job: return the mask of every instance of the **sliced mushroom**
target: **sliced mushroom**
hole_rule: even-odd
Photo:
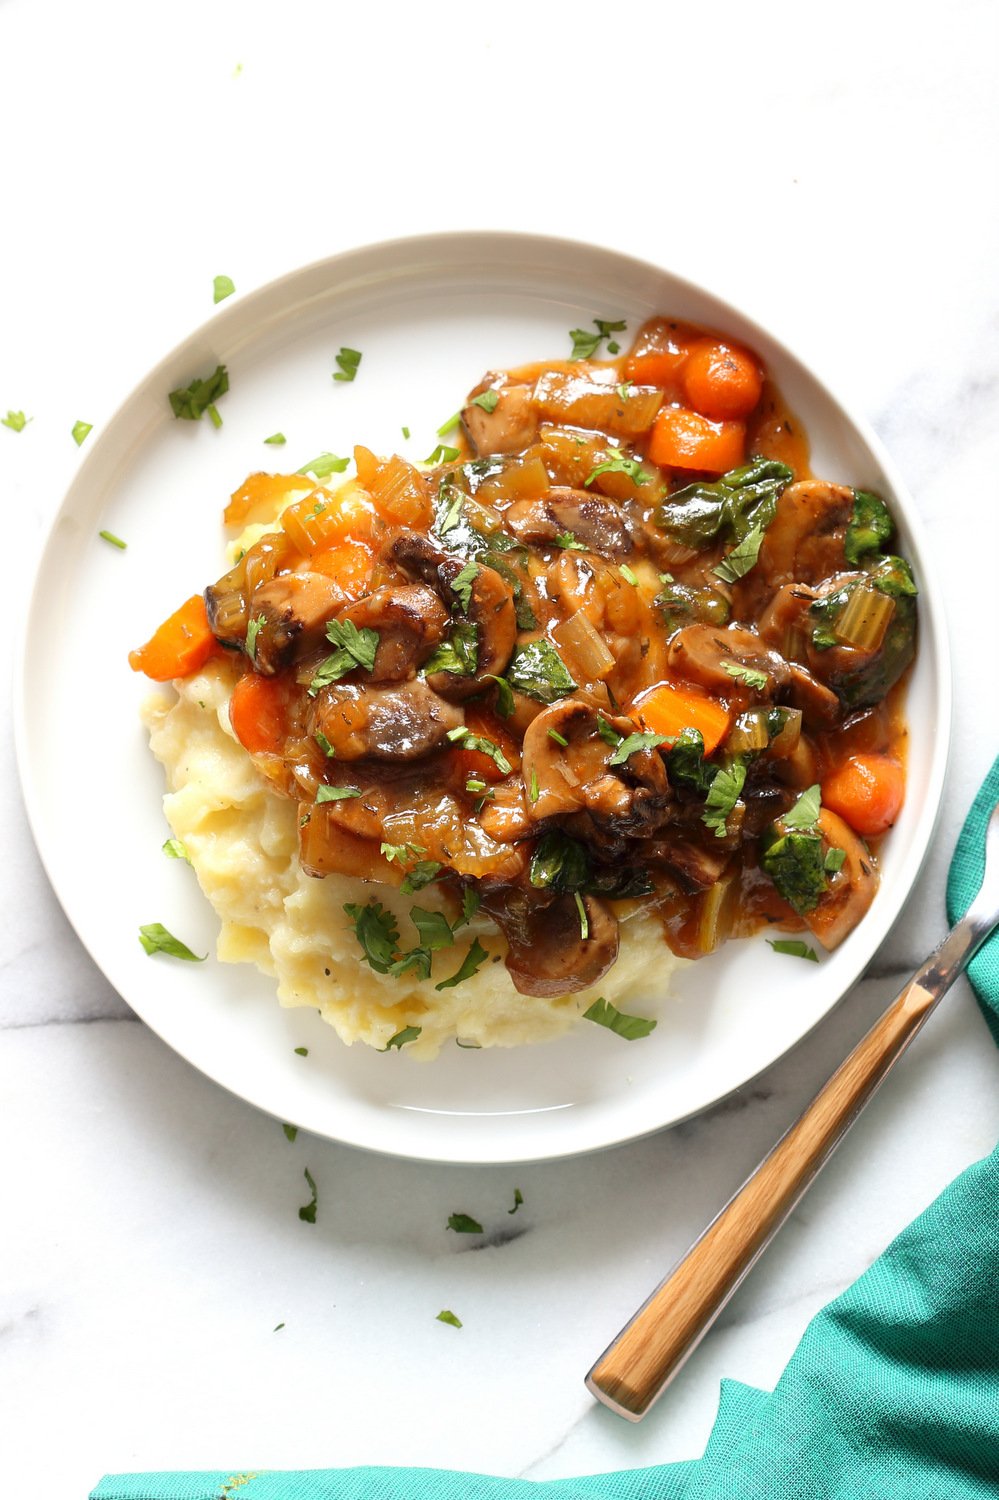
[[[291,572],[276,576],[255,590],[248,611],[250,621],[260,621],[254,648],[256,669],[264,676],[274,676],[294,659],[317,646],[322,640],[327,622],[332,618],[343,601],[343,594],[334,580],[316,572]]]
[[[426,585],[385,585],[340,612],[338,619],[350,621],[359,629],[370,628],[378,632],[379,640],[370,681],[401,681],[412,677],[443,637],[448,623],[448,614],[435,592]]]
[[[552,543],[561,535],[571,533],[574,539],[600,556],[615,558],[629,556],[635,551],[632,523],[619,506],[607,498],[574,488],[554,486],[543,499],[520,501],[509,507],[504,516],[505,526],[520,540],[527,543]]]
[[[462,425],[474,453],[479,456],[520,452],[534,442],[538,432],[539,416],[532,403],[533,386],[519,383],[503,384],[503,377],[490,372],[470,394],[468,402],[461,412]],[[490,411],[477,403],[475,398],[488,392],[494,394],[497,400]]]
[[[853,511],[853,491],[847,487],[817,480],[806,480],[787,486],[778,501],[774,518],[765,531],[757,564],[751,576],[754,582],[764,580],[772,587],[793,581],[813,585],[847,568],[843,547],[844,539]]]
[[[607,903],[593,896],[581,897],[587,932],[584,939],[579,908],[573,896],[563,896],[544,904],[525,892],[511,889],[501,898],[486,896],[483,904],[507,938],[506,966],[518,992],[529,996],[554,997],[575,993],[597,983],[616,961],[619,947],[618,921]]]
[[[670,670],[688,681],[699,684],[711,692],[731,695],[738,691],[758,700],[772,699],[790,682],[791,670],[782,655],[766,645],[754,631],[738,628],[723,629],[703,624],[695,624],[678,630],[670,641],[668,659]],[[754,673],[763,675],[765,682],[761,685]]]
[[[352,761],[365,757],[391,761],[413,761],[447,745],[447,733],[463,723],[463,712],[436,694],[424,679],[416,678],[405,683],[385,685],[360,685],[344,682],[334,683],[322,689],[316,699],[311,726],[314,733],[322,733],[333,747],[336,760]]]
[[[825,847],[843,850],[846,856],[840,871],[830,877],[829,889],[812,910],[804,915],[805,922],[823,947],[830,951],[839,946],[867,912],[879,887],[879,876],[872,857],[865,843],[839,816],[828,809],[821,809],[818,820]]]
[[[530,723],[524,737],[521,773],[524,785],[530,789],[529,810],[536,823],[557,816],[585,814],[591,828],[600,828],[620,838],[647,836],[666,819],[671,798],[665,767],[657,749],[639,749],[616,767],[610,764],[615,747],[600,735],[601,716],[593,706],[573,697],[548,707]],[[601,722],[623,739],[635,731],[632,721],[611,716]]]
[[[827,730],[840,721],[844,713],[838,696],[804,667],[792,664],[788,697],[793,706],[801,710],[805,728],[809,730]]]

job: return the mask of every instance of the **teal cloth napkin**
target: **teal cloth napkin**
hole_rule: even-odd
[[[723,1381],[718,1416],[701,1460],[585,1478],[538,1482],[447,1471],[373,1467],[335,1470],[108,1475],[92,1493],[91,1500],[935,1500],[996,1500],[999,1495],[999,1146],[991,1156],[969,1168],[899,1236],[856,1283],[814,1318],[772,1394]],[[982,879],[984,824],[999,795],[998,758],[964,826],[948,881],[947,906],[952,922],[966,910]],[[968,971],[996,1040],[999,1044],[999,935],[991,937]]]

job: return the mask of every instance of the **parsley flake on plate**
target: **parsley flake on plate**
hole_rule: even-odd
[[[286,444],[287,440],[283,432],[277,432],[263,440],[265,444],[278,446]]]
[[[459,1329],[463,1327],[461,1320],[457,1317],[455,1313],[449,1309],[442,1309],[436,1316],[436,1320]]]
[[[101,530],[98,534],[100,538],[104,540],[119,550],[127,550],[127,543],[113,533],[107,530]]]
[[[519,1208],[524,1203],[524,1199],[520,1189],[515,1187],[514,1194],[514,1203],[512,1208],[507,1213],[511,1215],[516,1213]]]
[[[545,704],[551,704],[571,694],[577,686],[555,648],[547,639],[542,637],[516,648],[506,673],[506,678],[511,687]]]
[[[436,429],[436,435],[442,438],[459,425],[461,418],[461,409],[455,412]]]
[[[309,1203],[299,1208],[298,1213],[300,1220],[315,1225],[318,1202],[318,1197],[316,1183],[308,1168],[304,1168],[304,1176],[311,1193],[311,1199]]]
[[[607,1000],[600,997],[584,1012],[583,1018],[593,1021],[629,1041],[646,1037],[657,1027],[657,1020],[630,1016],[621,1012]]]
[[[78,447],[82,445],[93,428],[93,424],[79,420],[72,425],[71,434],[74,441]]]
[[[464,725],[448,731],[447,738],[453,743],[459,743],[463,749],[478,751],[493,760],[502,775],[509,775],[512,771],[512,765],[498,745],[487,738],[474,734]]]
[[[591,358],[605,339],[609,339],[611,334],[626,330],[627,324],[625,320],[610,321],[599,319],[593,319],[597,332],[593,333],[583,329],[570,329],[570,337],[573,342],[569,359],[578,360]],[[609,346],[610,353],[617,353],[619,346],[612,342]]]
[[[824,860],[824,868],[827,873],[835,874],[839,872],[845,862],[846,854],[845,850],[833,847],[827,850]]]
[[[223,275],[216,275],[213,281],[213,301],[216,305],[234,293],[236,289],[234,283],[230,277]]]
[[[333,373],[332,379],[339,382],[351,382],[355,379],[362,357],[361,352],[342,345],[335,358],[339,370]]]
[[[198,957],[182,942],[175,937],[160,923],[152,923],[139,927],[139,940],[146,953],[150,955],[160,952],[179,959],[194,962],[204,962],[208,955]]]
[[[169,858],[182,860],[191,863],[190,855],[183,841],[170,836],[161,847],[163,853]]]
[[[423,1028],[410,1025],[403,1028],[391,1037],[384,1048],[377,1049],[386,1053],[394,1048],[400,1050],[406,1045],[419,1037]]]
[[[469,677],[475,673],[478,659],[478,628],[474,622],[455,618],[450,628],[447,638],[438,645],[431,656],[422,666],[421,675],[426,676],[443,671]]]
[[[810,829],[816,824],[821,808],[821,789],[819,784],[814,784],[801,793],[793,807],[780,820],[786,828],[796,830]]]
[[[796,957],[816,963],[820,962],[814,949],[801,940],[795,939],[773,941],[768,939],[768,943],[775,953]]]
[[[314,738],[317,744],[327,758],[335,758],[336,753],[335,749],[325,734],[321,730],[314,733]]]
[[[326,628],[326,637],[337,649],[320,664],[309,685],[308,694],[314,698],[322,688],[360,667],[370,672],[373,668],[380,638],[378,632],[367,627],[358,628],[349,620],[330,620]]]
[[[733,583],[747,574],[755,567],[764,535],[764,529],[758,524],[752,527],[734,549],[725,556],[711,571],[722,581]]]
[[[199,420],[206,412],[215,427],[221,426],[221,420],[215,404],[230,388],[226,367],[220,363],[211,375],[193,379],[187,387],[178,388],[169,393],[169,401],[175,418],[186,420]]]
[[[21,432],[28,423],[34,419],[26,417],[24,411],[18,411],[8,410],[6,417],[0,419],[0,424],[15,432]]]
[[[452,1213],[449,1217],[447,1223],[447,1229],[460,1233],[471,1233],[480,1234],[484,1232],[482,1225],[469,1215],[462,1213]]]
[[[640,751],[656,748],[666,742],[667,737],[651,732],[635,732],[620,740],[608,760],[608,766],[616,766],[624,764],[630,756]],[[598,733],[600,727],[598,722]]]
[[[292,1124],[286,1123],[282,1123],[282,1130],[288,1141],[293,1143],[296,1140],[298,1132],[298,1127]]]
[[[430,465],[452,462],[460,456],[460,449],[444,444],[438,444],[427,458],[423,460],[423,464]]]
[[[249,620],[247,627],[245,642],[246,653],[251,661],[256,661],[256,643],[259,632],[266,622],[265,615],[260,615]]]
[[[571,531],[567,531],[557,535],[554,539],[554,544],[564,550],[587,551],[585,545],[579,542]]]
[[[304,1057],[309,1055],[309,1048],[302,1046],[300,1046],[293,1049],[296,1055]]]
[[[294,472],[300,475],[311,475],[320,481],[334,473],[341,473],[346,470],[350,462],[349,458],[341,457],[329,452],[324,452]]]
[[[459,599],[463,609],[467,612],[470,606],[472,586],[479,572],[479,566],[474,560],[470,560],[455,577],[450,586]]]

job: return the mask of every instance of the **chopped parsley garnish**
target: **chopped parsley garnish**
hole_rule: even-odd
[[[564,550],[574,550],[584,552],[588,550],[584,544],[579,542],[571,531],[566,531],[557,535],[554,539],[554,544]]]
[[[403,894],[414,894],[424,888],[435,880],[442,867],[440,862],[432,860],[418,860],[407,874],[400,888]]]
[[[354,925],[355,935],[362,950],[363,960],[378,973],[388,974],[395,960],[395,951],[400,937],[393,914],[374,901],[369,901],[365,906],[349,903],[344,905],[343,910]]]
[[[359,789],[341,786],[337,787],[326,785],[320,785],[317,789],[315,801],[317,805],[330,802],[335,802],[362,797],[362,793]]]
[[[626,401],[630,394],[633,383],[631,380],[627,380],[616,387],[617,394],[622,401]]]
[[[18,411],[8,410],[6,417],[0,419],[0,424],[16,432],[22,431],[27,423],[34,419],[26,418],[24,411]]]
[[[324,452],[294,472],[300,475],[311,475],[319,481],[333,474],[345,472],[351,460],[345,457],[341,458],[331,452]]]
[[[529,799],[532,804],[537,803],[540,793],[536,768],[532,767],[530,787],[529,790]]]
[[[296,1140],[298,1132],[298,1127],[292,1124],[287,1123],[283,1123],[282,1126],[283,1131],[288,1141],[293,1143]]]
[[[506,677],[511,687],[545,704],[550,704],[571,694],[577,686],[554,647],[547,639],[542,637],[517,648],[507,670]]]
[[[139,926],[139,940],[148,956],[160,952],[182,960],[194,962],[204,962],[208,955],[198,957],[182,942],[175,937],[160,922]]]
[[[462,507],[466,496],[457,486],[449,483],[442,483],[438,492],[438,501],[447,503],[435,524],[435,528],[438,534],[443,536],[460,524]]]
[[[454,936],[449,922],[444,914],[438,911],[431,911],[414,906],[411,911],[411,917],[419,935],[421,947],[431,952],[454,945]]]
[[[459,1329],[463,1327],[461,1320],[449,1309],[442,1309],[436,1316],[436,1320]]]
[[[764,532],[760,525],[754,525],[734,549],[725,556],[711,571],[720,579],[727,582],[734,582],[747,574],[756,566]]]
[[[435,990],[440,991],[455,987],[475,974],[489,956],[487,951],[476,938],[472,944],[458,970],[451,976],[435,985]]]
[[[175,419],[199,420],[206,411],[215,426],[221,425],[221,420],[214,403],[230,389],[226,367],[220,363],[212,375],[195,379],[186,387],[169,392],[169,400]]]
[[[479,567],[475,560],[467,562],[449,586],[459,599],[463,609],[467,612],[470,606],[471,600],[472,586],[479,572]]]
[[[718,770],[708,790],[702,820],[707,827],[715,832],[716,837],[723,838],[727,833],[726,820],[733,810],[743,788],[746,776],[746,767],[740,762],[736,762],[732,766]]]
[[[768,675],[761,671],[744,666],[734,661],[726,661],[722,663],[724,672],[734,679],[753,689],[764,690],[769,680]]]
[[[276,1332],[282,1330],[286,1326],[284,1322],[282,1322],[275,1326],[272,1332]]]
[[[818,957],[814,949],[801,940],[780,940],[772,941],[768,939],[767,941],[775,953],[796,957],[813,962],[818,963]]]
[[[487,390],[472,398],[470,404],[478,406],[487,413],[491,414],[495,409],[499,400],[499,393],[494,390]]]
[[[169,858],[182,860],[191,863],[190,856],[185,844],[179,839],[172,837],[166,840],[162,846],[162,852]]]
[[[478,657],[478,630],[473,621],[456,619],[452,623],[448,636],[436,649],[420,670],[424,676],[443,671],[462,676],[472,676],[476,672]]]
[[[410,858],[416,858],[427,851],[423,847],[413,844],[394,845],[383,841],[380,846],[380,853],[391,863],[397,861],[401,862]]]
[[[317,731],[314,736],[315,741],[326,757],[330,758],[334,758],[336,753],[335,749],[325,734],[321,731]]]
[[[589,920],[586,908],[582,897],[577,890],[573,895],[579,920],[581,940],[585,942],[589,937]]]
[[[346,674],[360,667],[370,672],[373,668],[379,643],[379,633],[367,627],[358,628],[349,620],[331,620],[326,627],[327,638],[337,649],[321,663],[308,688],[309,695],[314,697],[322,687],[339,680]]]
[[[483,1228],[479,1222],[464,1213],[452,1213],[449,1217],[447,1223],[447,1229],[460,1233],[468,1233],[483,1234]]]
[[[107,530],[102,530],[97,534],[104,540],[119,550],[127,550],[127,543],[113,533]]]
[[[481,899],[477,891],[471,885],[464,887],[462,895],[462,915],[453,925],[454,932],[471,922],[478,911],[481,903]]]
[[[519,1207],[523,1205],[524,1199],[520,1189],[515,1187],[514,1194],[514,1205],[507,1213],[511,1215],[516,1213]]]
[[[647,732],[637,732],[630,734],[619,743],[609,758],[608,766],[616,766],[624,764],[630,756],[640,751],[654,749],[666,742],[667,737],[658,734]]]
[[[304,1046],[300,1046],[293,1049],[296,1055],[304,1057],[309,1055],[309,1049]]]
[[[298,1213],[300,1220],[315,1225],[318,1200],[316,1183],[307,1167],[303,1173],[311,1193],[311,1199],[308,1204],[299,1208]]]
[[[646,1037],[656,1028],[657,1020],[626,1015],[601,996],[584,1013],[584,1018],[593,1021],[629,1041]]]
[[[256,645],[259,632],[266,622],[265,615],[259,615],[248,622],[245,641],[246,654],[252,662],[256,660]]]
[[[510,717],[513,713],[515,707],[512,689],[506,679],[492,674],[486,674],[488,679],[495,683],[497,692],[496,703],[497,714],[504,718]]]
[[[418,1038],[422,1031],[422,1027],[409,1025],[396,1033],[390,1038],[385,1047],[377,1050],[385,1052],[395,1049],[401,1050],[404,1046]]]
[[[568,740],[557,731],[550,728],[547,731],[548,737],[561,747],[566,748],[568,745]]]
[[[411,436],[410,430],[408,426],[402,426],[401,431],[403,436],[405,440],[409,440]]]
[[[601,343],[613,333],[626,330],[627,324],[625,320],[612,321],[593,319],[597,332],[593,333],[583,329],[574,329],[569,332],[573,342],[570,360],[579,360],[591,358],[597,351]],[[609,352],[616,353],[619,346],[612,346]]]
[[[856,566],[865,555],[879,550],[892,538],[895,528],[888,509],[877,495],[863,490],[854,490],[854,501],[852,515],[845,534],[843,548],[846,560]]]
[[[559,893],[578,892],[588,881],[590,874],[589,859],[585,848],[580,842],[558,829],[549,829],[539,840],[531,859],[529,877],[531,885],[538,889],[549,889]]]
[[[438,444],[423,462],[427,465],[452,462],[460,456],[460,449],[443,444]]]
[[[833,847],[827,850],[824,860],[824,869],[827,873],[834,874],[839,872],[845,862],[846,856],[845,850]]]
[[[213,282],[213,301],[216,305],[235,292],[235,285],[230,277],[223,275],[216,275]]]
[[[779,893],[799,915],[805,915],[815,907],[828,887],[824,869],[821,838],[814,832],[791,832],[782,835],[776,834],[761,853],[760,865],[773,882]]]
[[[461,418],[461,409],[455,412],[442,424],[436,430],[436,436],[443,437],[459,425]]]
[[[637,576],[631,568],[626,564],[620,564],[619,569],[622,576],[628,584],[634,587],[638,587],[639,580]]]
[[[360,351],[342,346],[335,357],[338,371],[333,373],[332,379],[341,382],[351,382],[355,379],[362,356]]]
[[[821,807],[821,789],[819,784],[814,784],[802,792],[793,807],[780,820],[786,829],[795,830],[811,829],[816,823]]]
[[[716,768],[705,764],[703,736],[700,731],[692,728],[683,728],[666,756],[667,770],[671,786],[685,788],[700,795],[706,795],[717,772]]]
[[[92,430],[92,424],[80,420],[75,422],[71,432],[74,441],[79,448]]]
[[[274,445],[283,445],[288,441],[282,432],[277,432],[263,440],[265,444]]]
[[[512,771],[512,765],[499,746],[487,738],[474,734],[464,725],[448,731],[447,738],[453,743],[459,743],[463,749],[477,751],[489,757],[503,775],[509,775]]]
[[[609,724],[602,714],[597,713],[597,733],[604,742],[616,748],[622,743],[623,737],[613,726]]]
[[[643,470],[641,460],[637,458],[629,458],[617,453],[615,456],[595,466],[588,476],[584,481],[584,487],[590,487],[599,476],[606,473],[622,473],[631,479],[635,484],[640,486],[648,483],[648,477]]]
[[[671,494],[656,511],[656,524],[684,544],[700,549],[707,546],[721,534],[731,534],[738,543],[754,526],[764,531],[773,518],[780,495],[793,478],[792,470],[776,460],[754,457],[749,463],[729,471],[714,481],[697,481]]]

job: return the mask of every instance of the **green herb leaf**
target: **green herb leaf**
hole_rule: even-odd
[[[552,739],[555,743],[564,748],[568,746],[568,740],[554,729],[549,728],[547,731],[548,737]]]
[[[768,939],[767,942],[776,953],[796,957],[818,963],[818,957],[814,949],[801,940],[782,940],[772,941]]]
[[[452,430],[459,425],[461,418],[461,409],[455,412],[442,424],[436,430],[436,435],[440,437],[446,436]]]
[[[764,690],[767,686],[769,679],[767,674],[761,671],[744,666],[734,661],[726,661],[722,663],[723,669],[729,676],[751,688],[758,690]]]
[[[447,919],[440,911],[431,911],[414,906],[411,912],[411,917],[420,937],[420,946],[432,952],[454,945],[454,934]]]
[[[367,627],[358,628],[349,620],[330,620],[326,628],[327,639],[338,649],[321,663],[308,688],[309,695],[314,696],[324,687],[358,668],[369,671],[373,669],[380,638],[378,632]]]
[[[450,585],[451,589],[458,597],[464,610],[470,609],[472,586],[479,572],[479,565],[473,560],[467,563],[456,576]]]
[[[487,390],[474,397],[473,397],[470,403],[479,407],[486,412],[491,414],[495,409],[499,400],[499,393],[495,390]]]
[[[780,820],[785,828],[791,830],[811,829],[817,821],[821,807],[821,789],[819,784],[814,784],[802,792],[793,807]]]
[[[623,737],[598,711],[597,720],[597,733],[604,742],[615,748],[622,743]]]
[[[722,580],[731,583],[746,575],[755,567],[764,535],[762,527],[754,526],[730,553],[726,555],[711,571]]]
[[[317,805],[325,803],[334,802],[358,798],[362,796],[362,792],[358,789],[352,787],[321,785],[317,788],[315,800]]]
[[[127,543],[114,534],[107,530],[102,530],[98,533],[100,538],[104,540],[119,550],[127,550]]]
[[[452,462],[460,456],[460,449],[443,444],[438,444],[427,458],[422,461],[426,465],[433,465]]]
[[[404,426],[400,429],[405,440],[409,440],[411,436],[410,430],[408,426]]]
[[[560,893],[579,892],[590,878],[590,862],[585,846],[559,829],[551,829],[542,835],[531,858],[529,877],[532,886],[538,889],[548,889]]]
[[[344,905],[343,910],[354,925],[355,935],[362,950],[363,958],[376,972],[387,974],[394,962],[399,936],[394,916],[377,902],[371,900],[364,906],[348,903]]]
[[[335,749],[325,734],[318,730],[313,736],[317,744],[327,758],[335,758]]]
[[[700,731],[692,728],[683,728],[666,757],[668,776],[672,786],[685,788],[700,795],[706,795],[718,769],[705,764],[703,736]]]
[[[846,856],[846,852],[842,848],[830,847],[827,851],[824,860],[824,869],[827,873],[834,874],[839,872],[845,862]]]
[[[448,634],[420,670],[424,677],[443,671],[462,676],[472,676],[476,672],[478,656],[478,628],[471,620],[454,619]]]
[[[871,580],[879,591],[896,599],[917,597],[918,591],[910,565],[905,559],[898,556],[889,555],[879,559],[876,565],[870,571]]]
[[[350,459],[346,457],[342,458],[330,452],[324,452],[294,472],[300,475],[311,475],[320,481],[334,473],[343,473],[349,465]]]
[[[620,564],[619,569],[622,576],[628,584],[634,587],[638,587],[639,580],[637,576],[631,568],[626,564]]]
[[[297,1139],[298,1127],[288,1123],[283,1123],[282,1126],[283,1131],[288,1141],[292,1143]]]
[[[600,997],[584,1012],[584,1018],[603,1026],[625,1039],[629,1041],[646,1037],[656,1028],[657,1020],[642,1018],[627,1015],[621,1012],[607,1000]]]
[[[886,505],[876,494],[862,490],[854,490],[854,501],[851,519],[846,531],[843,549],[846,560],[856,566],[866,554],[881,550],[894,534],[894,524]]]
[[[80,420],[74,423],[71,433],[74,441],[78,447],[81,446],[89,434],[92,430],[92,424]]]
[[[31,419],[26,417],[24,411],[18,411],[8,410],[6,417],[0,419],[0,424],[15,432],[21,432]]]
[[[512,689],[506,679],[492,674],[486,674],[487,680],[493,681],[496,685],[497,692],[496,703],[496,711],[501,718],[508,718],[513,714],[515,706]]]
[[[480,1234],[484,1232],[480,1223],[466,1214],[462,1213],[453,1213],[448,1217],[447,1228],[458,1233],[471,1233]]]
[[[230,277],[223,275],[219,275],[214,277],[213,286],[213,301],[216,305],[235,292],[235,286]]]
[[[620,742],[608,760],[608,765],[613,767],[624,764],[630,756],[640,751],[654,749],[666,742],[668,737],[648,732],[636,732],[629,735]]]
[[[520,1189],[515,1187],[514,1194],[514,1205],[507,1213],[511,1215],[516,1213],[519,1207],[523,1205],[524,1199]]]
[[[628,400],[633,384],[632,380],[627,380],[616,387],[616,391],[619,397],[623,402]]]
[[[462,895],[462,915],[453,925],[454,932],[471,922],[478,911],[481,903],[481,899],[477,891],[469,885],[464,887]]]
[[[585,942],[589,937],[589,920],[585,905],[580,893],[577,891],[573,893],[574,900],[577,910],[580,927],[581,940]]]
[[[648,483],[648,475],[643,471],[641,459],[628,457],[618,454],[613,457],[597,465],[584,481],[584,487],[590,487],[599,476],[606,473],[622,473],[631,479],[635,484],[640,486]]]
[[[725,837],[727,833],[726,820],[732,811],[742,791],[746,776],[746,768],[740,761],[727,768],[719,768],[708,790],[702,820],[706,826],[714,831],[717,838]]]
[[[436,1320],[459,1329],[463,1327],[461,1320],[449,1309],[444,1309],[436,1315]]]
[[[266,617],[262,614],[248,621],[245,642],[245,651],[251,662],[256,660],[256,647],[257,637],[261,628],[266,624]]]
[[[462,508],[466,495],[458,486],[448,481],[441,483],[438,493],[439,506],[435,529],[439,535],[443,536],[460,525]]]
[[[557,535],[554,540],[555,545],[565,550],[574,550],[585,552],[587,549],[585,545],[577,541],[574,535],[570,530]]]
[[[793,478],[791,469],[777,461],[756,456],[747,464],[728,472],[713,482],[698,481],[675,492],[664,501],[655,514],[657,525],[685,544],[699,549],[710,545],[720,533],[730,534],[740,542],[755,525],[764,531],[773,518],[780,495]]]
[[[460,743],[462,748],[477,751],[490,757],[504,776],[512,773],[512,766],[502,750],[492,741],[487,738],[471,733],[466,726],[461,726],[448,732],[447,738],[453,743]]]
[[[309,1055],[309,1049],[304,1046],[300,1046],[293,1049],[295,1054],[304,1057]]]
[[[440,862],[433,860],[418,860],[408,872],[400,888],[402,893],[407,895],[417,893],[435,880],[442,867]]]
[[[550,704],[571,694],[577,686],[554,647],[546,638],[542,637],[517,648],[505,675],[511,687],[545,704]]]
[[[174,859],[181,859],[191,865],[190,855],[184,843],[179,839],[171,837],[166,840],[162,846],[162,852],[168,857]]]
[[[814,908],[827,888],[822,850],[822,840],[817,834],[806,832],[790,832],[781,837],[774,837],[762,851],[760,865],[773,882],[779,893],[799,915],[805,915]]]
[[[530,787],[528,793],[530,802],[533,804],[537,802],[539,798],[539,786],[536,768],[532,767]]]
[[[427,851],[422,847],[414,844],[394,845],[383,841],[380,846],[380,853],[391,863],[417,857]]]
[[[355,379],[362,356],[361,352],[347,347],[341,347],[335,358],[339,370],[333,374],[333,380],[341,382],[351,382]]]
[[[489,956],[487,951],[476,938],[472,944],[458,970],[451,976],[435,985],[435,990],[440,991],[455,987],[475,974]]]
[[[613,333],[626,330],[627,325],[625,320],[612,321],[593,319],[598,332],[594,334],[582,329],[574,329],[569,332],[574,344],[569,359],[576,360],[590,358],[596,353],[601,343]]]
[[[226,367],[220,364],[211,375],[195,379],[186,387],[169,392],[169,400],[175,418],[189,420],[199,420],[230,387]]]
[[[387,1052],[394,1048],[400,1050],[409,1043],[416,1040],[421,1034],[423,1027],[410,1025],[403,1028],[389,1039],[385,1047],[377,1050]]]
[[[287,440],[285,436],[282,432],[277,432],[263,440],[265,444],[274,445],[282,445],[286,444]]]
[[[311,1201],[306,1205],[299,1208],[298,1213],[300,1220],[315,1225],[318,1200],[316,1183],[307,1167],[303,1173],[311,1193]]]
[[[146,953],[152,955],[159,952],[185,961],[204,962],[208,955],[198,957],[182,942],[176,938],[160,923],[139,926],[139,940]]]

